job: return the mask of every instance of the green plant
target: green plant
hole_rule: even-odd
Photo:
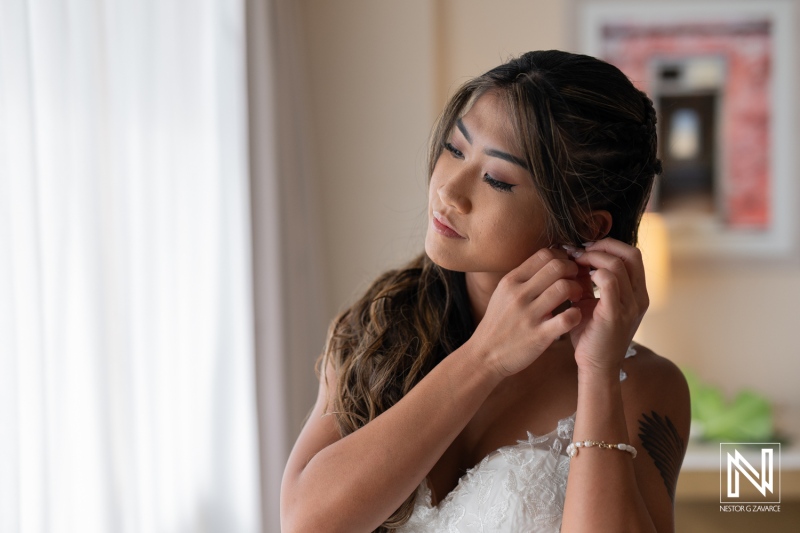
[[[774,436],[773,419],[773,411],[770,402],[763,396],[751,390],[742,390],[736,394],[731,402],[726,402],[721,389],[702,382],[692,370],[682,369],[690,389],[693,433],[703,440],[726,442],[759,442],[768,440]]]

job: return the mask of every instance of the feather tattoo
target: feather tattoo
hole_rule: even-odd
[[[652,458],[661,475],[670,498],[674,503],[676,485],[685,450],[685,445],[674,425],[668,417],[662,417],[657,413],[651,410],[651,415],[643,414],[639,422],[639,436],[645,449]]]

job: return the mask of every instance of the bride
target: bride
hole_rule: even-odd
[[[656,151],[656,115],[651,101],[616,68],[594,58],[557,51],[529,52],[466,83],[449,101],[432,136],[429,163],[428,224],[424,253],[402,268],[382,274],[356,303],[335,318],[321,359],[318,400],[288,459],[282,485],[281,512],[283,532],[425,532],[674,531],[674,492],[687,441],[690,415],[688,389],[680,371],[670,362],[631,342],[648,304],[641,254],[635,246],[638,225],[660,166]]]

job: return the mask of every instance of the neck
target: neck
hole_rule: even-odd
[[[466,287],[470,303],[471,310],[475,326],[479,324],[485,314],[489,301],[499,282],[505,274],[497,272],[466,272],[465,277]]]

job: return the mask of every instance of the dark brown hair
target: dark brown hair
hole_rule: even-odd
[[[592,210],[608,210],[613,217],[609,236],[635,245],[638,225],[649,197],[655,175],[661,170],[656,151],[656,117],[652,102],[627,79],[617,68],[595,58],[558,51],[529,52],[466,83],[449,101],[433,133],[429,155],[429,173],[434,167],[455,124],[476,99],[490,90],[502,96],[512,119],[519,145],[547,213],[549,238],[553,243],[578,244],[594,237],[588,220]],[[322,374],[329,364],[335,370],[336,382],[330,407],[341,436],[354,432],[394,405],[442,359],[466,341],[473,330],[463,273],[453,272],[437,266],[424,253],[402,268],[385,273],[375,281],[359,300],[334,320],[320,364]],[[416,492],[376,531],[389,531],[405,523],[413,511]]]
[[[548,216],[548,230],[553,243],[578,244],[594,239],[586,224],[590,210],[608,210],[612,216],[612,226],[608,236],[635,245],[638,225],[647,203],[655,175],[661,173],[661,164],[657,157],[656,114],[651,100],[634,86],[619,69],[595,58],[558,51],[540,51],[527,53],[468,82],[453,96],[443,112],[433,136],[429,157],[430,174],[456,121],[462,116],[476,99],[490,90],[503,96],[512,119],[517,138]]]

